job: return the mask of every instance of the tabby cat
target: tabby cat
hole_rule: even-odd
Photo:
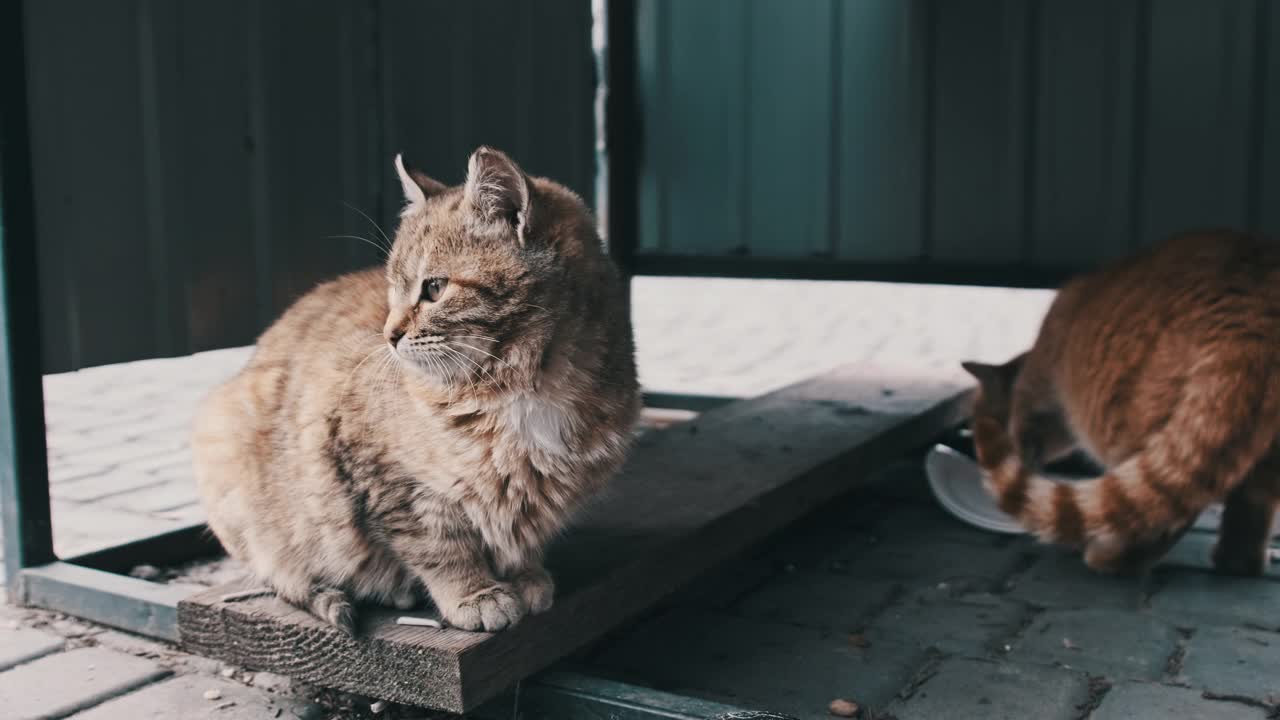
[[[468,630],[498,631],[551,606],[554,583],[542,563],[544,546],[566,523],[574,509],[602,487],[623,461],[640,408],[625,286],[603,247],[590,212],[576,195],[550,180],[529,177],[502,152],[480,147],[470,158],[465,185],[450,188],[406,166],[398,155],[395,163],[407,201],[385,267],[348,275],[319,286],[297,301],[260,339],[247,368],[207,398],[192,433],[198,485],[212,530],[227,550],[283,599],[354,633],[354,602],[366,601],[408,608],[418,603],[425,589],[448,624]]]
[[[964,364],[980,382],[972,421],[976,450],[998,505],[1045,541],[1081,548],[1087,565],[1101,571],[1140,572],[1154,563],[1212,502],[1224,500],[1224,515],[1211,562],[1221,573],[1255,575],[1266,567],[1273,515],[1280,495],[1280,245],[1260,238],[1224,231],[1175,236],[1133,257],[1067,283],[1056,296],[1031,350],[1003,365]],[[1041,474],[1046,463],[1080,448],[1107,468],[1103,476],[1078,483],[1056,483]]]

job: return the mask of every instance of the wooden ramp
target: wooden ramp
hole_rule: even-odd
[[[922,445],[962,419],[968,394],[962,379],[913,376],[848,367],[837,370],[760,397],[731,403],[642,438],[614,485],[551,550],[548,564],[559,585],[554,608],[544,615],[528,618],[512,630],[491,634],[395,625],[395,611],[364,611],[361,636],[355,640],[272,597],[226,602],[219,599],[242,588],[232,584],[201,593],[179,604],[180,635],[186,649],[255,670],[276,672],[312,683],[394,701],[454,712],[465,712],[639,614],[709,568],[756,543],[818,505],[857,485],[878,465]]]

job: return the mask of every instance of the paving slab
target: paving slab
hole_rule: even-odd
[[[1180,720],[1263,720],[1270,716],[1265,709],[1236,702],[1206,699],[1202,691],[1186,688],[1147,683],[1124,683],[1111,688],[1088,720],[1135,720],[1173,718]]]
[[[1162,677],[1178,646],[1180,635],[1174,627],[1159,619],[1146,614],[1101,608],[1080,610],[1049,610],[1038,614],[1013,645],[1008,658],[1014,662],[1056,664],[1114,680],[1129,679],[1154,680]]]
[[[0,706],[10,720],[30,720],[62,717],[94,705],[164,677],[169,672],[148,660],[101,648],[89,647],[47,656],[0,673]]]
[[[1280,704],[1280,641],[1280,634],[1239,628],[1210,627],[1197,629],[1190,639],[1181,669],[1181,676],[1193,687],[1219,694],[1246,697],[1273,705]]]
[[[1141,578],[1108,576],[1096,573],[1085,566],[1079,553],[1055,548],[1040,546],[1029,540],[1019,544],[1035,559],[1028,568],[1008,580],[1008,594],[1012,597],[1041,607],[1075,609],[1103,607],[1135,611],[1144,607],[1149,591],[1149,580]]]
[[[1010,638],[1031,612],[1025,604],[991,593],[955,593],[946,588],[940,589],[935,586],[919,589],[902,596],[883,610],[871,624],[872,631],[893,643],[914,643],[922,647],[931,647],[949,653],[976,657],[1001,652],[1005,640]]]
[[[1178,621],[1204,623],[1218,625],[1280,629],[1280,583],[1268,580],[1226,577],[1198,571],[1171,569],[1160,573],[1158,587],[1151,599],[1152,612]]]
[[[273,695],[260,690],[224,680],[197,675],[185,675],[151,685],[114,699],[73,716],[74,720],[166,720],[180,718],[184,720],[292,720],[296,718],[325,717],[323,711],[313,704],[287,697]]]
[[[902,594],[902,585],[893,582],[863,579],[819,571],[800,571],[785,574],[749,593],[731,608],[734,613],[761,620],[846,632],[865,627],[871,619],[872,613],[884,607],[895,597]]]
[[[20,628],[0,628],[0,671],[31,661],[62,649],[65,641],[60,637],[36,630]]]
[[[907,698],[896,700],[886,712],[899,720],[939,720],[945,718],[981,718],[985,720],[1076,720],[1089,701],[1090,691],[1088,678],[1082,673],[1049,667],[958,658],[945,660]]]
[[[988,537],[985,542],[969,543],[945,535],[921,531],[909,538],[898,541],[881,541],[878,536],[853,538],[826,556],[829,563],[840,567],[842,572],[861,578],[899,581],[914,587],[945,585],[949,587],[986,591],[997,589],[1022,564],[1022,555],[1011,546],[993,544]]]
[[[884,707],[929,656],[918,649],[869,637],[866,645],[850,642],[849,633],[821,631],[696,611],[676,610],[630,631],[592,660],[593,667],[621,674],[624,678],[670,692],[709,697],[745,707],[761,707],[806,719],[827,717],[826,706],[835,698],[849,698],[868,708]]]
[[[1191,569],[1212,572],[1210,553],[1216,541],[1216,532],[1200,531],[1189,533],[1167,553],[1160,563],[1161,567],[1158,572],[1167,572],[1169,568]],[[1280,563],[1270,562],[1264,572],[1264,576],[1273,579],[1280,579]]]

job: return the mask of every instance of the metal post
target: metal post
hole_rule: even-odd
[[[26,75],[24,0],[0,0],[0,514],[4,529],[4,558],[9,600],[20,602],[19,570],[55,561],[49,499],[42,386],[35,213],[32,185]]]
[[[603,46],[596,49],[601,85],[597,106],[603,109],[597,125],[604,138],[597,138],[597,145],[604,151],[601,159],[604,194],[600,204],[604,212],[605,234],[611,253],[628,279],[633,273],[633,259],[639,233],[638,190],[639,184],[639,162],[642,138],[640,109],[637,93],[636,0],[597,0],[597,33],[603,24]],[[601,37],[594,42],[599,46]]]

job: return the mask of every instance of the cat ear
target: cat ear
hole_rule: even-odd
[[[473,212],[480,221],[488,224],[501,223],[508,225],[514,230],[519,241],[524,244],[528,231],[531,207],[531,194],[530,183],[526,175],[507,155],[494,149],[482,146],[473,153],[469,160],[464,195]]]
[[[407,202],[406,210],[422,206],[428,198],[447,189],[445,185],[429,177],[419,170],[407,164],[401,152],[395,156],[394,164]]]
[[[973,361],[965,361],[961,363],[962,368],[977,380],[981,384],[985,385],[995,383],[1000,379],[1002,367]]]

